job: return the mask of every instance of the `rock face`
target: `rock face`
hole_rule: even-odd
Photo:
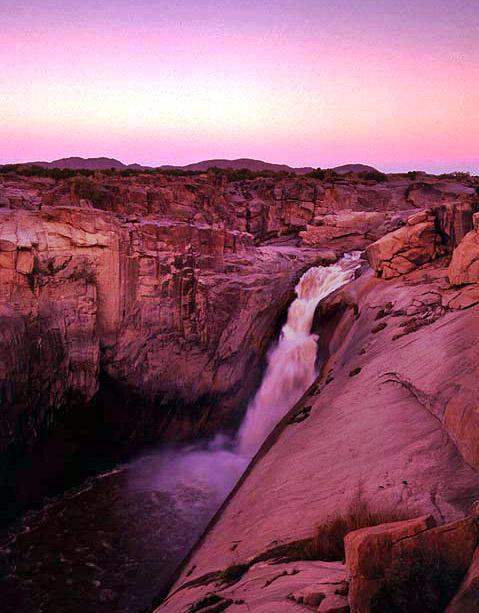
[[[461,285],[479,282],[479,214],[476,213],[473,218],[474,229],[465,236],[453,252],[453,256],[449,268],[449,276],[450,282],[454,285]]]
[[[1,339],[3,354],[1,384],[2,411],[1,446],[2,452],[17,439],[19,426],[26,441],[44,420],[52,419],[55,411],[71,403],[86,404],[98,392],[100,371],[126,388],[138,390],[145,397],[172,398],[191,405],[208,395],[211,400],[229,396],[222,405],[225,416],[231,407],[244,401],[255,382],[255,374],[274,330],[276,319],[289,300],[296,278],[311,264],[331,261],[334,255],[291,248],[269,247],[253,248],[251,235],[226,229],[175,222],[122,222],[112,213],[72,207],[44,207],[39,211],[0,210],[0,267]],[[181,363],[181,382],[177,376]]]
[[[303,244],[310,246],[315,246],[356,250],[362,250],[373,240],[377,239],[404,224],[409,212],[386,212],[352,211],[345,210],[337,213],[323,215],[320,219],[316,220],[317,225],[308,225],[305,231],[299,233]]]
[[[402,275],[435,258],[439,251],[440,238],[436,230],[434,216],[425,211],[414,214],[408,218],[405,226],[383,237],[368,247],[367,256],[371,266],[375,270],[377,275],[385,279],[389,279]]]
[[[464,575],[468,569],[478,540],[478,530],[473,517],[437,527],[432,516],[425,516],[420,518],[401,522],[380,525],[349,533],[345,538],[346,562],[350,579],[349,592],[349,601],[352,613],[368,613],[372,611],[390,610],[394,591],[400,589],[413,591],[419,589],[416,584],[401,584],[407,576],[408,565],[411,581],[416,573],[425,579],[429,570],[433,579],[437,581],[437,574]],[[413,600],[417,602],[417,596],[413,596]],[[404,571],[404,579],[400,574]],[[429,589],[424,584],[423,589]]]
[[[135,403],[149,402],[148,413],[157,415],[149,427],[152,439],[164,428],[163,417],[176,412],[170,404],[179,401],[194,408],[185,431],[196,425],[234,421],[231,407],[240,408],[258,381],[258,368],[279,317],[291,296],[295,281],[309,264],[326,262],[346,250],[362,248],[403,223],[412,210],[427,203],[432,189],[438,206],[449,207],[443,226],[454,225],[455,209],[468,212],[474,208],[474,188],[433,178],[417,183],[400,177],[384,183],[351,179],[321,181],[304,177],[266,178],[228,183],[225,177],[206,174],[189,177],[146,175],[127,177],[116,175],[55,181],[47,178],[0,176],[0,342],[4,348],[0,385],[3,410],[0,421],[0,450],[4,451],[16,442],[33,440],[63,406],[83,406],[101,393],[100,379],[113,385],[113,395],[135,395]],[[399,230],[432,251],[430,226]],[[407,252],[418,262],[413,246]],[[181,384],[178,378],[178,362],[182,370]]]
[[[471,462],[477,450],[477,440],[467,434],[468,415],[453,400],[459,395],[473,403],[477,396],[479,309],[476,305],[463,310],[458,293],[448,283],[446,267],[439,261],[424,265],[419,269],[387,281],[373,277],[367,273],[328,299],[334,305],[344,296],[339,322],[333,318],[334,328],[324,331],[329,340],[322,375],[269,437],[217,518],[186,562],[169,598],[160,611],[179,610],[192,602],[185,583],[226,567],[274,555],[274,551],[312,537],[316,529],[342,514],[347,514],[353,496],[359,495],[368,507],[386,514],[394,511],[412,519],[431,514],[438,526],[432,534],[444,535],[443,522],[461,522],[479,491],[479,474]],[[311,407],[307,418],[298,423],[291,415],[306,406]],[[473,539],[461,541],[462,536],[455,541],[472,556]],[[450,427],[454,421],[462,425]]]
[[[315,264],[329,263],[346,250],[366,248],[372,269],[321,304],[315,321],[323,367],[320,377],[268,438],[218,516],[186,562],[162,610],[182,611],[191,606],[248,607],[256,611],[291,610],[305,604],[323,611],[347,611],[347,572],[340,560],[323,563],[298,552],[322,526],[346,514],[358,495],[367,507],[387,515],[397,511],[414,522],[350,537],[351,601],[371,598],[371,573],[364,571],[359,550],[379,547],[387,560],[395,545],[390,533],[426,523],[428,539],[447,542],[446,532],[453,524],[464,554],[460,571],[464,573],[478,539],[467,513],[479,490],[479,449],[476,436],[479,354],[479,293],[475,271],[475,230],[470,233],[477,197],[472,185],[431,179],[416,181],[395,177],[383,183],[353,179],[322,181],[302,177],[229,182],[223,177],[204,174],[192,178],[145,175],[138,177],[96,177],[88,183],[5,177],[0,180],[0,370],[0,454],[27,447],[66,409],[82,412],[109,403],[120,414],[122,406],[146,408],[140,419],[134,409],[127,436],[158,438],[172,434],[176,439],[234,426],[259,380],[262,361],[302,271]],[[446,257],[456,247],[448,271]]]

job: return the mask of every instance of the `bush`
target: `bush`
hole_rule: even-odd
[[[250,565],[246,563],[242,564],[235,564],[231,565],[222,572],[221,579],[224,583],[231,584],[235,583],[240,580],[245,573],[250,569]]]
[[[55,180],[68,179],[77,176],[81,176],[88,177],[94,175],[94,171],[87,169],[75,170],[69,169],[49,168],[45,168],[41,166],[34,165],[12,164],[9,164],[0,166],[0,174],[10,174],[29,177],[34,177],[51,178]]]
[[[86,177],[79,177],[74,180],[72,185],[73,193],[80,199],[85,199],[90,201],[96,208],[100,208],[105,204],[106,194],[94,181]]]
[[[306,174],[307,177],[322,180],[332,180],[338,178],[338,173],[333,169],[322,169],[318,167],[318,168]]]
[[[324,180],[326,176],[326,171],[318,167],[318,168],[308,173],[307,174],[308,177],[321,180]]]
[[[395,560],[386,573],[385,581],[381,589],[374,597],[371,604],[371,613],[401,613],[405,611],[409,613],[435,613],[439,611],[444,611],[458,589],[463,575],[463,570],[453,566],[441,556],[440,551],[423,551],[405,552]]]
[[[387,175],[379,171],[372,170],[370,171],[364,171],[359,173],[358,176],[362,179],[366,180],[370,180],[378,182],[384,182],[388,180]]]
[[[338,516],[319,526],[308,548],[309,550],[310,559],[319,559],[329,561],[339,560],[344,559],[345,554],[344,549],[344,538],[348,533],[359,529],[402,520],[409,518],[393,509],[385,509],[374,511],[369,508],[367,504],[358,497],[351,504],[345,514]]]

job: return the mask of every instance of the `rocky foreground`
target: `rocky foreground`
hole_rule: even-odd
[[[331,262],[347,250],[366,249],[369,262],[358,279],[320,304],[316,318],[323,367],[319,379],[270,436],[246,474],[187,561],[160,611],[274,610],[367,611],[384,606],[389,580],[401,584],[393,570],[397,561],[435,552],[453,577],[446,596],[457,595],[450,611],[462,611],[475,586],[477,533],[474,502],[479,496],[479,454],[476,425],[479,313],[479,246],[473,216],[479,205],[476,180],[392,177],[381,183],[352,177],[323,181],[306,177],[227,182],[224,178],[207,174],[184,178],[99,176],[88,180],[54,180],[4,176],[0,178],[0,396],[0,451],[7,467],[47,438],[61,415],[101,411],[112,433],[126,448],[162,438],[185,439],[236,427],[260,378],[266,349],[278,330],[298,278],[309,266]],[[351,531],[343,546],[344,528],[328,535],[340,544],[325,556],[321,530],[348,517],[358,528],[355,514],[368,517],[364,531]],[[381,528],[366,527],[380,518]]]

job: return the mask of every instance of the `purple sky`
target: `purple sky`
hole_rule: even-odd
[[[0,162],[52,159],[70,155],[116,157],[126,162],[183,164],[208,158],[252,157],[298,165],[329,166],[351,162],[369,163],[386,170],[421,168],[434,171],[464,169],[479,173],[479,3],[472,0],[383,0],[169,1],[37,1],[0,0],[2,70],[0,74]]]

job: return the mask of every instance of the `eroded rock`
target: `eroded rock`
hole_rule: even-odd
[[[434,259],[438,253],[440,240],[435,227],[434,215],[422,211],[408,218],[407,223],[404,227],[388,234],[369,246],[366,251],[369,262],[377,275],[385,279],[390,279],[410,272],[419,266]]]
[[[451,261],[448,272],[451,284],[456,285],[470,284],[479,282],[479,233],[476,227],[479,221],[479,214],[474,214],[474,229],[466,235],[455,249]]]

